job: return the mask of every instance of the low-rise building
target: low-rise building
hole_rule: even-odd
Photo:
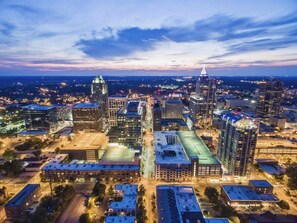
[[[268,181],[264,180],[250,180],[248,185],[222,185],[221,188],[221,195],[224,200],[230,205],[234,207],[245,206],[253,206],[266,205],[270,203],[274,203],[279,201],[279,200],[273,193],[273,187]]]
[[[75,160],[69,163],[63,163],[56,161],[50,162],[42,168],[41,175],[42,180],[45,181],[51,180],[56,181],[64,181],[68,180],[73,181],[95,181],[98,179],[113,181],[114,180],[136,181],[139,180],[140,174],[140,155],[139,151],[134,149],[130,149],[125,146],[115,143],[109,144],[107,148],[101,158],[98,162],[76,161]]]
[[[198,177],[204,177],[208,176],[217,177],[221,177],[222,172],[221,165],[217,158],[211,153],[200,137],[199,137],[192,131],[181,131],[177,132],[173,131],[165,132],[160,132],[156,131],[154,134],[155,164],[155,178],[159,180],[174,181],[179,180],[183,181]]]
[[[269,123],[269,124],[275,127],[280,127],[278,128],[284,129],[286,126],[286,119],[285,117],[277,116],[272,116],[271,118],[270,116]]]
[[[229,223],[228,219],[222,218],[205,218],[202,213],[200,206],[196,198],[193,187],[189,186],[171,186],[163,185],[156,187],[157,206],[158,220],[159,223],[198,223],[196,222],[203,223]]]
[[[7,218],[8,219],[15,219],[19,217],[24,214],[24,213],[30,206],[35,201],[36,201],[41,192],[40,185],[38,184],[29,184],[26,186],[16,195],[5,205],[5,210]]]

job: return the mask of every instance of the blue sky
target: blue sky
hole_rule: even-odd
[[[276,0],[246,1],[178,1],[174,0],[162,1],[129,1],[78,1],[53,1],[25,1],[1,0],[0,5],[0,75],[95,75],[99,73],[106,75],[192,75],[197,73],[204,63],[210,73],[216,75],[297,75],[297,1]]]

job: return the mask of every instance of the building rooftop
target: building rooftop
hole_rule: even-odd
[[[115,211],[120,210],[124,210],[131,211],[136,210],[137,199],[138,185],[130,184],[117,184],[119,185],[115,185],[115,190],[120,192],[119,193],[123,196],[121,201],[113,201],[111,202],[109,207]]]
[[[17,206],[21,204],[22,204],[27,197],[36,189],[41,185],[38,184],[28,184],[4,206]]]
[[[84,108],[96,108],[100,107],[100,105],[95,103],[80,103],[73,106],[74,109],[79,108],[77,109]]]
[[[118,114],[134,116],[141,116],[142,114],[142,109],[141,102],[139,101],[129,101],[127,105],[127,106],[121,108],[117,113]]]
[[[226,218],[205,218],[205,223],[230,223],[230,221]]]
[[[167,222],[176,223],[186,222],[189,223],[195,223],[199,220],[203,220],[203,216],[199,205],[196,198],[193,188],[190,186],[157,186],[156,191],[157,189],[157,194],[158,222],[161,223],[169,223]]]
[[[171,122],[172,123],[177,123],[181,126],[187,126],[187,125],[183,119],[174,118],[170,118],[168,119],[161,119],[161,125],[164,126],[169,126]]]
[[[112,95],[111,95],[107,98],[126,98],[129,96],[126,94],[114,94]]]
[[[254,191],[253,191],[251,187],[246,185],[223,185],[222,187],[231,201],[264,201],[277,202],[278,200],[278,198],[273,194],[258,194]]]
[[[108,140],[108,138],[102,133],[97,133],[85,132],[87,133],[77,134],[75,137],[71,142],[61,149],[62,150],[81,150],[98,149],[102,149],[106,147]]]
[[[254,122],[250,117],[243,114],[243,113],[231,112],[224,113],[223,120],[226,120],[232,123],[232,125],[236,126],[237,128],[244,129],[256,129],[257,127],[254,123]]]
[[[105,221],[105,223],[135,223],[135,217],[133,216],[106,216]]]
[[[274,187],[266,180],[250,180],[249,183],[254,186],[257,187]]]
[[[198,156],[199,160],[199,164],[204,165],[219,165],[220,163],[216,157],[211,153],[200,137],[199,137],[192,131],[165,131],[167,132],[161,131],[154,131],[154,145],[156,157],[156,163],[168,163],[191,164],[190,158]]]
[[[101,164],[112,164],[110,163],[117,164],[129,164],[127,163],[134,164],[138,164],[140,160],[136,159],[135,155],[140,152],[139,150],[131,149],[123,145],[121,145],[117,143],[109,143],[107,147],[107,149],[103,155],[100,161]]]
[[[22,108],[30,110],[45,111],[50,110],[56,107],[54,106],[47,106],[36,104],[31,104],[29,105],[23,106]]]

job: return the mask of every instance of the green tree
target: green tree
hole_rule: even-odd
[[[221,205],[221,216],[224,217],[228,218],[234,216],[236,216],[237,213],[235,209],[232,207],[228,205]]]
[[[82,214],[79,218],[79,223],[91,223],[91,221],[90,217],[88,213],[86,213]]]
[[[297,166],[291,166],[287,168],[286,173],[288,177],[288,185],[290,188],[291,189],[297,189]]]
[[[35,157],[39,157],[41,154],[41,150],[39,149],[33,152],[33,153]]]
[[[9,161],[13,160],[15,159],[17,155],[15,151],[11,149],[6,149],[3,154],[3,156],[4,160]]]
[[[215,204],[218,200],[219,194],[216,188],[212,187],[206,187],[205,192],[204,190],[204,195],[208,198],[211,203]]]
[[[59,154],[61,150],[58,146],[55,150],[55,153],[58,154]]]
[[[277,205],[281,208],[287,210],[291,209],[290,208],[290,207],[289,203],[283,200],[282,200],[278,202],[277,201]]]
[[[108,188],[108,192],[109,196],[113,196],[114,195],[114,191],[112,186],[110,184],[109,190]]]
[[[12,177],[19,173],[23,170],[23,162],[19,160],[13,160],[10,162],[5,162],[5,164],[3,166],[3,170],[7,172],[9,177]]]

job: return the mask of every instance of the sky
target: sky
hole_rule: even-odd
[[[297,76],[297,0],[263,0],[235,1],[231,0],[217,1],[212,0],[204,1],[151,0],[147,1],[131,0],[86,1],[76,0],[28,0],[24,1],[0,0],[0,75],[4,76],[47,75],[192,75],[199,73],[204,63],[210,74],[216,75],[247,76],[261,75],[278,76]]]

